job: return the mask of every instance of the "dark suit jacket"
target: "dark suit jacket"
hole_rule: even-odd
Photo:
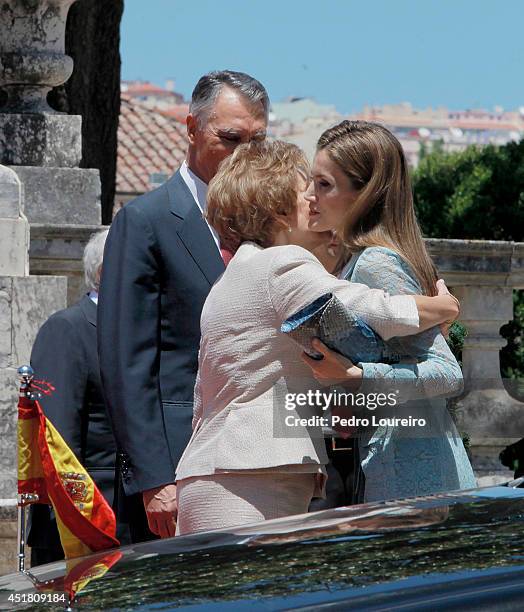
[[[56,389],[51,396],[41,398],[40,402],[44,412],[79,460],[88,471],[110,505],[113,501],[116,446],[103,400],[99,370],[96,331],[97,307],[87,294],[80,302],[71,307],[53,314],[44,324],[39,331],[32,349],[31,362],[36,378],[50,382]],[[32,546],[46,548],[59,547],[53,516],[48,506],[38,505],[31,510],[31,527],[27,542]]]
[[[126,205],[113,220],[105,248],[98,317],[99,354],[103,388],[122,460],[122,476],[125,493],[129,495],[174,481],[176,465],[190,437],[194,386],[198,363],[201,309],[212,285],[225,268],[222,258],[199,208],[178,171],[169,181],[154,191],[143,195]]]

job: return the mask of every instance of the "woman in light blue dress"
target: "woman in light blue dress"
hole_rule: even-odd
[[[425,248],[414,210],[411,187],[407,165],[400,142],[382,125],[358,121],[344,121],[323,133],[319,141],[313,167],[313,179],[307,196],[310,202],[310,229],[317,231],[335,230],[344,250],[340,277],[394,294],[435,294],[436,270]],[[386,425],[361,429],[358,433],[359,468],[356,475],[356,500],[364,502],[428,494],[443,491],[476,487],[475,478],[461,438],[448,411],[445,398],[460,393],[463,383],[461,370],[438,327],[416,335],[382,342],[381,359],[376,359],[376,350],[369,350],[369,363],[364,354],[355,365],[322,345],[325,360],[317,361],[304,357],[318,381],[336,383],[361,382],[359,392],[401,389],[401,398],[410,400],[401,406],[402,415],[426,419],[427,426],[413,435],[406,427]],[[332,346],[342,354],[351,355],[351,346]]]

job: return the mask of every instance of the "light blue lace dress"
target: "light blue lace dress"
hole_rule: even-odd
[[[446,397],[460,393],[463,383],[462,375],[459,365],[437,327],[419,334],[386,341],[385,361],[396,361],[396,363],[368,363],[363,360],[359,364],[363,370],[362,392],[378,388],[391,389],[396,385],[401,388],[401,395],[410,399],[401,406],[402,415],[425,418],[427,423],[423,434],[410,435],[409,429],[387,425],[368,428],[359,435],[359,449],[362,470],[365,476],[364,502],[414,496],[452,490],[476,487],[476,481],[462,441],[447,407]],[[342,272],[341,277],[375,288],[383,289],[392,295],[422,293],[421,288],[409,266],[392,250],[380,247],[370,247],[353,256]]]

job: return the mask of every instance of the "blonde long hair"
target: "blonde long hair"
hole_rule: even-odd
[[[317,151],[324,150],[330,158],[349,178],[352,186],[358,193],[357,199],[348,209],[340,235],[348,253],[355,253],[367,247],[380,246],[392,249],[410,265],[426,295],[435,295],[436,269],[426,249],[415,213],[410,180],[406,161],[401,145],[395,136],[381,125],[369,122],[346,120],[324,132],[317,143]]]

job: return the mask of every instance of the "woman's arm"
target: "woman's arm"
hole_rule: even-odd
[[[337,279],[326,271],[317,259],[302,247],[284,246],[271,248],[273,255],[268,267],[268,293],[280,323],[326,293],[334,293],[350,312],[359,317],[384,339],[414,334],[444,322],[455,316],[458,311],[455,299],[451,296],[428,297],[408,295],[400,295],[392,296],[381,288],[371,289],[364,284]],[[419,321],[419,305],[421,310],[422,321]]]
[[[360,370],[341,356],[326,348],[320,349],[325,355],[324,361],[313,363],[308,359],[304,359],[312,369],[316,378],[324,383],[360,380],[364,382],[363,391],[368,384],[375,392],[378,386],[383,386],[401,388],[400,400],[455,395],[462,390],[463,380],[460,368],[438,328],[434,328],[418,334],[395,339],[395,348],[414,359],[414,363],[387,364],[383,363],[359,363]],[[420,291],[420,287],[406,264],[393,252],[385,249],[369,248],[361,256],[351,277],[372,286],[383,286],[388,291],[400,293]]]
[[[433,297],[418,295],[413,295],[419,314],[419,331],[421,332],[431,328],[437,325],[446,324],[448,327],[452,322],[458,318],[460,311],[460,305],[458,300],[449,293],[443,281],[438,281],[438,286],[443,293]]]
[[[400,391],[398,398],[402,401],[432,397],[448,397],[460,394],[463,388],[463,376],[460,368],[441,333],[435,329],[410,337],[417,340],[405,347],[411,348],[413,353],[419,353],[418,361],[414,363],[385,364],[381,363],[361,363],[363,391],[368,387],[376,391],[377,381],[389,388],[393,386]]]
[[[201,379],[200,374],[201,370],[200,365],[200,360],[202,345],[202,340],[200,341],[199,356],[199,366],[197,372],[194,389],[193,411],[192,424],[192,430],[195,431],[199,424],[201,420],[203,412],[202,398],[201,393]]]

